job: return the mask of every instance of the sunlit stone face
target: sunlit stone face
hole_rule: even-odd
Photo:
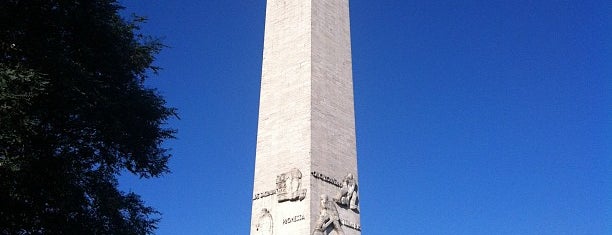
[[[251,234],[301,235],[322,234],[360,234],[360,221],[353,96],[351,51],[348,0],[267,0],[261,86],[254,186],[252,201]]]

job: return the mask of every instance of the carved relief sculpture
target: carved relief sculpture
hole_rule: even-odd
[[[302,173],[298,169],[294,168],[291,171],[277,176],[276,184],[277,186],[277,193],[276,191],[278,202],[301,200],[305,199],[306,193],[306,189],[300,189],[301,183]]]
[[[343,180],[341,189],[334,199],[338,205],[354,210],[358,210],[358,188],[357,183],[353,175],[349,173]]]
[[[335,231],[336,235],[344,235],[344,232],[341,227],[340,220],[338,212],[334,203],[328,200],[328,196],[326,194],[322,194],[320,198],[320,212],[318,220],[314,228],[312,235],[327,235],[326,232],[331,229],[331,230]]]
[[[257,224],[256,226],[256,230],[258,235],[273,235],[273,220],[271,215],[267,209],[263,208]]]

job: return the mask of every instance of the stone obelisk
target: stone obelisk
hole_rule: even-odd
[[[318,235],[337,234],[354,235],[361,234],[353,94],[349,9],[349,0],[267,0],[259,114],[251,224],[251,235]]]

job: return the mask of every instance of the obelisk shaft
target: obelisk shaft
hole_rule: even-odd
[[[349,235],[360,234],[355,136],[350,34],[348,0],[267,0],[258,130],[251,228],[251,234],[269,234],[286,235],[343,233]],[[327,195],[327,203],[321,203],[322,195]]]

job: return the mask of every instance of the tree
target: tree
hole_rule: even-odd
[[[175,109],[167,107],[164,100],[154,89],[146,88],[143,83],[150,73],[159,69],[151,64],[163,46],[158,40],[139,33],[139,24],[145,22],[144,18],[135,16],[128,20],[118,15],[122,7],[114,0],[3,0],[0,4],[0,234],[151,234],[158,223],[158,212],[147,206],[136,194],[123,192],[118,189],[117,176],[124,172],[130,172],[144,178],[160,176],[168,171],[167,162],[171,154],[161,146],[163,141],[173,137],[175,131],[164,126],[165,122],[176,114]]]

